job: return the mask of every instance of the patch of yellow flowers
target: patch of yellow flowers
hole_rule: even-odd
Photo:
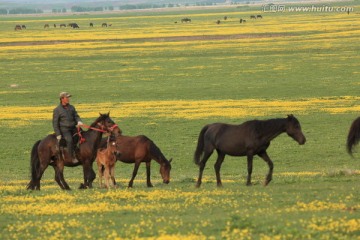
[[[178,119],[197,119],[217,117],[234,118],[255,117],[259,117],[267,115],[273,115],[286,116],[286,114],[307,114],[320,112],[324,112],[332,114],[337,114],[349,112],[360,112],[360,105],[354,103],[360,100],[360,97],[352,97],[346,96],[337,98],[314,98],[295,100],[269,100],[255,99],[233,100],[205,100],[193,101],[189,100],[177,101],[150,101],[128,102],[120,102],[89,104],[81,104],[77,105],[77,109],[83,118],[92,118],[100,112],[111,111],[112,116],[117,116],[122,118],[137,117],[141,117],[158,118],[162,117]],[[26,125],[35,120],[47,120],[51,119],[54,106],[3,106],[0,120],[11,120],[13,127]],[[6,121],[2,121],[2,125],[6,124]],[[14,125],[14,120],[18,123]]]

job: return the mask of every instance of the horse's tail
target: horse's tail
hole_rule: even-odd
[[[208,125],[207,125],[203,127],[199,135],[198,140],[197,146],[194,155],[194,160],[195,164],[199,165],[200,163],[200,159],[202,154],[204,150],[204,135],[208,128]]]
[[[360,137],[360,117],[358,117],[358,118],[354,120],[350,128],[347,138],[347,145],[346,145],[348,153],[351,155],[352,155],[353,147],[359,143]]]
[[[38,173],[40,166],[40,162],[38,154],[38,147],[41,141],[42,140],[38,140],[33,146],[33,147],[31,151],[30,167],[31,175],[31,180],[27,187],[27,189],[34,187],[30,185],[33,183],[36,181]]]

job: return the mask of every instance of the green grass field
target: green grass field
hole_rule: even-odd
[[[262,13],[260,7],[218,9],[151,13],[146,12],[105,15],[32,16],[0,17],[0,107],[0,129],[2,140],[0,147],[0,239],[275,239],[360,239],[360,158],[359,149],[351,158],[345,151],[346,138],[351,122],[359,116],[360,64],[360,29],[359,6],[350,1],[347,6],[354,6],[354,11],[349,14],[338,12],[290,12]],[[100,189],[96,178],[93,189],[77,190],[83,180],[82,168],[65,168],[65,177],[73,191],[62,191],[55,182],[53,169],[48,168],[43,176],[41,191],[26,191],[29,178],[30,152],[34,142],[52,132],[52,110],[58,103],[58,93],[67,91],[74,95],[71,100],[86,124],[92,123],[100,113],[109,112],[125,135],[146,135],[154,141],[168,158],[173,158],[170,185],[162,184],[158,166],[154,161],[152,168],[153,189],[146,188],[145,166],[141,166],[133,188],[127,189],[133,166],[120,163],[116,164],[116,177],[120,187],[110,190]],[[256,156],[254,161],[253,186],[246,187],[247,166],[245,158],[226,157],[221,172],[224,188],[217,188],[213,167],[216,153],[209,159],[200,190],[194,187],[199,170],[192,160],[198,135],[203,125],[214,122],[240,123],[247,120],[285,117],[292,112],[300,121],[308,142],[301,147],[284,133],[272,142],[268,152],[275,165],[273,180],[267,187],[262,186],[268,169],[266,163]],[[53,28],[52,24],[77,22],[81,29]],[[26,24],[27,30],[14,31],[15,24]],[[263,14],[263,19],[249,20],[251,14]],[[182,17],[191,17],[192,23],[181,24]],[[102,28],[102,22],[107,22],[112,27]],[[244,25],[239,23],[240,18],[248,20]],[[44,29],[44,24],[50,24],[50,29]],[[90,21],[95,24],[94,28],[89,27]]]

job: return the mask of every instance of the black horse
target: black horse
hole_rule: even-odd
[[[43,174],[47,167],[50,165],[55,169],[55,179],[59,186],[63,189],[69,190],[70,188],[64,178],[63,172],[64,166],[72,167],[82,165],[83,167],[84,183],[80,185],[80,188],[91,188],[96,175],[92,167],[92,165],[95,159],[97,150],[101,141],[103,133],[108,133],[112,132],[116,135],[120,134],[120,130],[110,117],[109,114],[101,114],[90,127],[88,131],[82,133],[82,138],[86,140],[78,146],[80,148],[76,152],[76,157],[79,162],[73,162],[66,150],[60,150],[58,141],[56,138],[55,134],[50,134],[43,139],[36,142],[33,147],[31,153],[31,160],[30,164],[31,170],[31,179],[26,189],[36,190],[40,190],[40,181]]]
[[[253,156],[256,155],[260,156],[269,166],[269,170],[265,182],[265,186],[272,180],[273,164],[266,151],[270,144],[271,139],[272,140],[282,133],[285,132],[301,145],[307,141],[301,130],[300,122],[292,115],[288,115],[288,117],[284,118],[264,120],[251,120],[239,125],[233,125],[222,123],[215,123],[204,126],[200,133],[196,150],[194,156],[194,160],[197,165],[199,165],[199,175],[196,187],[200,187],[203,171],[207,161],[215,149],[219,155],[214,166],[217,180],[217,186],[222,186],[220,175],[220,168],[226,154],[232,156],[247,156],[248,172],[247,185],[251,185],[251,179],[253,160]],[[200,162],[201,155],[202,157]]]
[[[359,143],[360,137],[360,117],[358,117],[358,118],[354,120],[350,128],[347,138],[347,145],[346,145],[348,153],[349,153],[351,156],[353,152],[353,148]]]

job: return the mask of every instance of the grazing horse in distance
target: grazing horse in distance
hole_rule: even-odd
[[[93,23],[90,23],[89,26],[92,27],[94,26]]]
[[[71,27],[75,29],[75,28],[79,28],[78,24],[76,23],[69,23],[68,26]]]
[[[49,24],[45,24],[44,27],[45,28],[49,28]]]
[[[272,140],[282,133],[286,132],[287,134],[301,145],[305,143],[306,139],[301,130],[300,122],[292,115],[288,115],[288,118],[281,118],[265,120],[253,120],[245,122],[239,125],[234,125],[222,123],[215,123],[204,126],[199,134],[197,146],[194,156],[194,161],[199,167],[199,175],[196,187],[200,187],[203,171],[207,161],[215,149],[219,157],[218,158],[214,166],[217,180],[217,186],[220,187],[222,186],[220,175],[220,169],[226,154],[227,155],[234,156],[247,156],[248,173],[247,180],[247,186],[251,185],[251,178],[253,162],[253,156],[256,155],[260,156],[269,166],[269,170],[265,182],[265,187],[272,180],[273,164],[266,151]]]
[[[26,26],[24,25],[21,26],[22,29],[26,29]]]
[[[15,31],[20,30],[22,30],[21,25],[16,25],[14,29]]]
[[[216,23],[219,24],[222,22],[219,20],[217,20]]]
[[[163,179],[163,183],[168,184],[170,181],[170,177],[171,163],[172,159],[168,160],[167,159],[153,141],[147,137],[143,135],[135,136],[134,137],[130,136],[118,135],[116,138],[116,143],[119,147],[118,149],[117,160],[126,163],[133,163],[135,164],[133,172],[131,179],[128,184],[129,189],[133,186],[133,182],[137,174],[139,167],[142,162],[146,162],[147,187],[153,187],[150,177],[151,173],[151,160],[155,160],[160,166],[160,173]],[[105,146],[106,139],[103,139],[101,146]],[[114,181],[114,185],[116,184]]]
[[[66,24],[60,24],[60,29],[62,27],[66,27]]]
[[[107,23],[102,23],[102,27],[107,27]]]
[[[56,138],[56,134],[51,134],[42,139],[37,141],[32,148],[30,165],[31,169],[31,179],[26,189],[35,190],[40,190],[40,181],[45,170],[50,165],[55,169],[55,181],[57,182],[61,189],[69,190],[70,188],[64,178],[63,172],[64,166],[73,167],[81,165],[83,166],[84,183],[79,186],[83,189],[92,187],[92,183],[96,176],[92,166],[96,156],[97,150],[101,142],[103,133],[107,133],[120,134],[120,130],[110,117],[109,114],[102,114],[90,125],[89,129],[81,134],[81,139],[85,139],[85,142],[80,144],[76,153],[77,162],[73,162],[73,160],[68,153],[66,148],[62,148]]]
[[[256,18],[258,18],[262,19],[263,18],[262,15],[257,15]]]
[[[116,143],[116,138],[112,135],[108,137],[107,142],[107,147],[104,149],[98,149],[97,152],[96,160],[98,168],[99,178],[100,187],[102,187],[102,178],[103,174],[102,169],[104,166],[104,170],[105,184],[107,189],[109,189],[110,185],[110,178],[112,181],[113,187],[115,187],[115,179],[114,175],[115,171],[116,156],[118,153],[118,146]]]
[[[359,143],[360,137],[360,117],[359,117],[353,121],[349,130],[349,132],[347,138],[347,143],[346,145],[347,151],[351,156],[353,153],[353,148]]]
[[[255,15],[251,15],[250,18],[251,19],[256,19],[256,16]]]
[[[191,22],[191,19],[189,18],[185,18],[181,19],[182,24],[183,23],[186,23]]]

